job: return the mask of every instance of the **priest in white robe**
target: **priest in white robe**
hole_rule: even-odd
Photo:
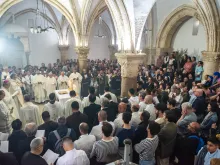
[[[4,69],[2,72],[1,78],[2,82],[5,80],[9,80],[10,78],[10,74],[8,70],[8,67],[6,66],[2,69]]]
[[[82,77],[80,73],[76,72],[76,70],[74,67],[73,72],[69,77],[69,83],[70,89],[74,90],[76,93],[76,95],[80,97],[81,91],[81,87]]]
[[[0,132],[6,133],[10,134],[11,130],[11,124],[9,119],[9,115],[10,113],[7,107],[3,101],[3,100],[5,96],[5,94],[3,90],[0,90]]]
[[[23,105],[24,104],[24,100],[21,88],[21,84],[19,83],[18,83],[16,74],[12,73],[14,74],[11,74],[10,79],[11,77],[10,82],[10,89],[9,87],[10,94],[11,94],[19,113],[19,115],[21,115],[20,113],[20,109]]]
[[[50,101],[46,104],[44,106],[43,111],[48,111],[50,115],[50,119],[56,122],[57,122],[58,118],[64,116],[64,108],[57,100],[56,102],[56,98],[55,93],[51,93],[49,96]]]
[[[64,110],[64,115],[66,118],[72,114],[72,109],[71,104],[75,101],[77,101],[79,104],[79,108],[80,112],[84,113],[83,112],[83,108],[81,100],[76,96],[76,93],[73,89],[71,92],[70,90],[70,94],[69,92],[71,98],[66,101],[64,107],[65,105]]]
[[[46,79],[46,87],[47,99],[49,99],[49,95],[54,92],[55,92],[57,84],[57,83],[56,79],[53,75],[51,71],[48,75],[48,77]]]
[[[34,94],[35,98],[35,102],[40,103],[41,103],[45,102],[46,98],[45,85],[45,78],[42,74],[41,75],[39,71],[37,71],[37,75],[34,76],[33,83]]]
[[[68,84],[69,78],[63,73],[65,72],[61,72],[61,74],[58,78],[58,89],[60,90],[64,89],[68,89]]]
[[[33,122],[37,124],[38,126],[42,123],[41,121],[40,114],[41,114],[38,106],[33,104],[31,101],[31,99],[30,95],[26,95],[24,96],[25,102],[23,106],[22,105],[20,112],[21,110],[21,116],[20,116],[22,123],[23,127],[24,126],[28,123],[32,123]]]
[[[14,101],[14,98],[13,100],[12,96],[9,91],[10,86],[10,82],[7,80],[6,79],[3,83],[3,85],[2,89],[5,93],[5,96],[3,100],[6,105],[8,108],[10,112],[10,122],[12,122],[12,121],[20,118],[19,115],[19,113]]]

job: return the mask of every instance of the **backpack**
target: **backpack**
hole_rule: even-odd
[[[196,150],[196,156],[200,150],[205,144],[203,139],[197,136],[193,135],[188,137],[189,138],[193,138],[199,140],[199,143]]]
[[[60,154],[58,155],[63,156],[65,153],[64,148],[63,150],[62,139],[58,133],[56,129],[55,131],[53,131],[57,139],[56,143],[55,144],[55,153]],[[71,132],[71,130],[72,129],[68,128],[66,136],[69,137]]]

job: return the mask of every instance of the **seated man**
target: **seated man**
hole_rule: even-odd
[[[102,130],[103,136],[101,140],[94,143],[92,151],[90,155],[90,158],[96,157],[96,161],[100,163],[108,163],[113,162],[116,160],[118,160],[118,154],[117,156],[118,150],[118,145],[119,147],[118,141],[119,141],[117,137],[113,137],[111,136],[113,129],[112,125],[106,122],[104,122],[102,128]]]
[[[93,144],[95,143],[96,139],[94,135],[88,135],[89,127],[87,123],[81,123],[79,127],[79,132],[80,130],[81,135],[78,140],[75,141],[74,144],[75,149],[80,150],[82,150],[86,152],[87,156],[89,156],[92,150]]]
[[[44,145],[44,142],[42,138],[36,138],[31,141],[30,146],[31,151],[30,152],[26,152],[23,157],[21,163],[21,165],[48,165],[47,162],[39,155],[42,153]]]
[[[68,165],[66,164],[71,165],[69,164],[74,165],[90,165],[90,164],[89,160],[86,154],[83,150],[76,150],[74,147],[74,145],[72,139],[68,137],[65,137],[63,140],[63,147],[66,153],[62,157],[61,156],[58,160],[56,164],[57,165],[65,165],[63,164]]]
[[[58,123],[51,120],[50,119],[50,115],[48,111],[44,111],[42,114],[42,118],[44,122],[44,124],[40,125],[38,128],[38,130],[45,130],[45,136],[48,140],[48,137],[49,133],[57,129],[58,125]]]
[[[187,128],[190,123],[193,122],[197,122],[197,117],[195,113],[193,112],[192,105],[190,103],[186,102],[187,103],[183,103],[182,106],[182,115],[178,121],[177,120],[178,132],[180,134],[185,134],[187,132]]]
[[[111,124],[113,128],[112,134],[111,135],[115,134],[114,133],[115,127],[114,128],[114,123],[112,122],[108,122],[107,119],[107,113],[103,110],[102,110],[98,113],[98,117],[99,125],[93,127],[91,131],[90,135],[94,135],[96,137],[96,141],[98,141],[102,139],[102,130],[103,122],[107,122]]]
[[[47,141],[50,148],[52,150],[57,153],[61,154],[65,154],[62,152],[64,152],[63,150],[61,151],[60,152],[58,144],[57,142],[61,139],[66,136],[71,138],[74,142],[76,139],[76,134],[74,130],[66,127],[66,121],[65,117],[60,117],[58,120],[58,128],[54,131],[50,133],[48,137],[48,141]]]

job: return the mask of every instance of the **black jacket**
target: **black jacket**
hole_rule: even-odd
[[[9,152],[11,153],[2,153],[0,150],[0,165],[18,165],[18,163],[13,153]]]
[[[83,122],[88,123],[88,116],[84,114],[82,114],[82,113],[78,111],[79,112],[75,112],[71,115],[66,118],[66,126],[69,128],[75,129],[74,130],[76,134],[77,139],[79,138],[80,134],[79,129],[79,125]]]
[[[193,103],[192,107],[196,110],[195,114],[198,116],[199,115],[203,115],[206,109],[206,104],[205,100],[203,96],[199,96],[201,97],[197,97]]]
[[[90,106],[85,107],[83,113],[88,116],[88,122],[89,130],[91,130],[93,126],[97,125],[98,123],[98,118],[97,120],[98,113],[101,109],[101,106],[97,104],[93,103],[89,105]]]
[[[18,157],[19,159],[19,155],[20,151],[18,149],[19,141],[26,139],[27,137],[24,131],[23,130],[19,130],[17,131],[13,131],[11,135],[10,135],[8,139],[9,143],[9,152],[13,152],[17,159]]]
[[[112,101],[110,101],[107,108],[106,108],[102,110],[106,111],[107,115],[107,120],[110,121],[114,121],[116,118],[116,116],[118,112],[118,104]]]
[[[45,136],[48,140],[48,137],[49,133],[57,129],[58,125],[59,124],[53,121],[49,121],[47,122],[46,122],[38,127],[38,130],[45,130]]]

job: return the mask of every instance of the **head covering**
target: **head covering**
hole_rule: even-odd
[[[213,75],[218,77],[219,78],[220,77],[220,73],[218,72],[214,72]]]
[[[5,85],[9,83],[9,80],[4,80],[3,83],[3,85]]]

